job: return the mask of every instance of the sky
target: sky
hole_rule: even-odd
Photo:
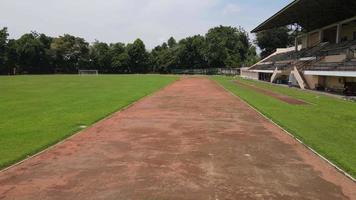
[[[0,27],[7,27],[11,38],[17,38],[26,33],[34,31],[55,37],[66,33],[85,38],[89,42],[93,42],[96,40],[109,43],[118,42],[130,43],[139,38],[143,40],[148,48],[152,48],[162,43],[172,36],[178,40],[188,36],[192,36],[198,34],[204,35],[210,28],[221,25],[243,27],[246,31],[250,31],[266,19],[274,14],[293,0],[0,0]]]

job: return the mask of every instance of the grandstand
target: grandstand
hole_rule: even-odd
[[[295,47],[283,49],[277,49],[276,52],[252,66],[241,70],[241,75],[244,77],[277,83],[292,83],[292,85],[305,89],[311,89],[324,90],[329,92],[344,93],[350,95],[356,95],[356,54],[356,1],[352,0],[296,0],[264,22],[252,31],[254,33],[283,26],[296,24],[302,28],[302,33],[296,37]]]

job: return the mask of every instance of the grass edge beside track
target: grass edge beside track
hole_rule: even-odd
[[[250,101],[232,90],[216,77],[219,77],[217,76],[210,78],[226,91],[235,97],[239,99],[245,103],[254,110],[259,113],[265,118],[277,126],[281,129],[287,134],[289,135],[304,146],[315,154],[323,160],[332,166],[341,173],[347,177],[351,180],[356,183],[356,179],[355,173],[352,173],[353,171],[344,167],[343,164],[332,158],[329,158],[329,155],[326,153],[321,153],[318,151],[311,145],[300,135],[288,127],[286,126],[281,122],[277,120],[267,112],[261,109],[249,102]],[[237,79],[231,78],[227,78],[225,79],[231,79],[228,81],[234,85],[233,81]],[[334,98],[336,97],[331,97],[327,95],[324,95],[324,96],[328,98]],[[270,90],[275,92],[280,93],[280,92],[274,90]],[[282,87],[277,85],[271,87]],[[305,91],[310,93],[312,92],[310,91]],[[252,82],[254,81],[252,80],[248,80]],[[322,93],[317,95],[323,95]],[[287,95],[283,93],[282,93],[280,94]]]
[[[88,125],[87,123],[85,128],[78,128],[72,131],[65,134],[64,136],[50,142],[49,143],[31,151],[30,151],[25,155],[21,156],[16,159],[14,159],[11,161],[0,164],[0,173],[4,172],[10,169],[19,165],[27,160],[38,156],[50,150],[67,141],[90,128],[96,124],[107,119],[111,118],[114,114],[125,111],[126,110],[144,99],[151,96],[175,83],[181,79],[179,76],[174,76],[172,77],[176,77],[176,79],[171,81],[171,82],[158,88],[154,91],[150,93],[146,94],[139,98],[131,101],[127,104],[115,110],[111,111],[104,115],[99,117],[89,124]]]

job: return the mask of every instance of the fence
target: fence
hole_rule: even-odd
[[[206,69],[172,69],[171,72],[173,74],[178,74],[195,75],[229,75],[233,76],[240,75],[240,68],[210,68]]]

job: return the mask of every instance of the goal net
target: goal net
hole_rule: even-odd
[[[81,75],[98,75],[98,70],[78,70],[78,74]]]

